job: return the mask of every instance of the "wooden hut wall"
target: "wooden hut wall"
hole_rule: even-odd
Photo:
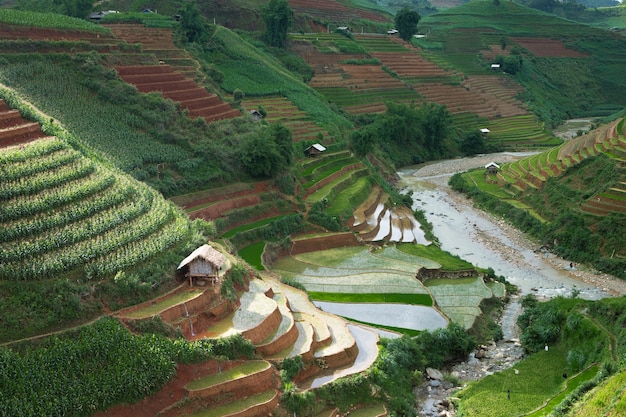
[[[214,269],[213,265],[209,262],[203,259],[197,259],[189,264],[189,271],[190,275],[195,276],[206,276],[214,274]]]

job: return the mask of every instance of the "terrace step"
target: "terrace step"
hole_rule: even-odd
[[[25,120],[21,116],[20,112],[15,109],[9,110],[4,111],[0,110],[0,130],[1,130],[21,124]]]
[[[209,123],[214,121],[240,117],[242,112],[221,100],[217,95],[209,93],[194,81],[201,76],[194,70],[197,66],[196,62],[187,52],[176,47],[173,43],[171,29],[150,28],[137,24],[112,24],[107,26],[118,37],[132,43],[141,43],[144,51],[151,53],[160,61],[161,65],[125,66],[117,66],[116,69],[120,77],[125,81],[136,86],[139,91],[145,93],[157,91],[165,97],[180,103],[182,108],[188,109],[191,116],[204,118]]]
[[[368,225],[367,218],[375,211],[379,204],[383,195],[383,191],[380,186],[376,185],[372,189],[367,199],[355,209],[351,226],[352,229],[358,232],[366,229]]]
[[[314,330],[315,337],[311,344],[314,351],[313,358],[316,364],[309,367],[300,377],[310,377],[320,372],[325,368],[333,369],[351,364],[355,359],[358,353],[358,347],[354,338],[347,327],[345,320],[320,310],[311,303],[306,293],[282,283],[276,278],[270,274],[263,274],[263,279],[273,288],[284,293],[294,314],[298,317],[309,322]]]
[[[25,119],[21,119],[17,124],[13,124],[0,130],[0,148],[15,145],[27,143],[44,137],[45,136],[41,129],[39,123],[26,121]]]
[[[327,197],[334,189],[339,188],[339,184],[353,182],[355,177],[361,176],[367,174],[367,170],[360,162],[346,166],[328,176],[306,189],[304,197],[307,203],[314,203]]]
[[[263,368],[258,371],[245,374],[221,383],[211,384],[213,374],[203,378],[195,380],[185,386],[186,396],[188,400],[201,399],[210,399],[212,407],[219,405],[221,400],[221,404],[229,404],[239,399],[244,398],[275,388],[276,369],[267,361],[256,361],[255,363]],[[237,372],[237,368],[243,368],[244,364],[237,366],[231,366],[230,369],[221,369],[220,373],[231,371],[235,374],[240,374],[241,371]],[[224,398],[231,400],[223,402]],[[252,363],[248,362],[245,365]]]
[[[601,196],[586,201],[580,206],[583,211],[593,214],[598,215],[604,216],[608,215],[612,213],[626,213],[626,201],[624,200],[612,199]]]
[[[428,244],[420,225],[409,208],[402,206],[387,208],[386,203],[388,196],[381,191],[373,191],[365,202],[355,210],[350,226],[355,231],[359,233],[359,238],[364,241],[373,242],[412,242],[422,244]]]
[[[278,406],[280,398],[280,393],[275,389],[266,391],[245,397],[221,406],[213,407],[203,407],[198,411],[190,414],[186,412],[182,414],[174,414],[172,417],[184,416],[189,417],[200,417],[206,415],[206,409],[210,408],[213,415],[218,415],[224,417],[238,417],[261,416],[266,416],[271,415]],[[164,414],[163,417],[171,417]]]
[[[274,288],[272,287],[273,298],[276,302],[281,313],[282,319],[276,331],[272,336],[270,340],[266,341],[262,344],[257,345],[257,352],[264,357],[271,357],[280,352],[293,345],[298,337],[298,328],[295,323],[295,320],[289,306],[288,300],[283,293],[274,291]]]
[[[325,138],[329,137],[328,132],[319,126],[304,112],[300,110],[287,98],[274,96],[275,97],[246,99],[241,103],[247,112],[258,109],[262,107],[266,112],[267,116],[266,120],[271,123],[279,122],[292,129],[293,141],[298,141],[305,140],[307,135],[312,136],[320,134]],[[301,116],[299,121],[295,120],[298,115]]]

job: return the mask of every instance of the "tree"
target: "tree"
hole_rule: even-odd
[[[208,40],[209,30],[208,24],[202,15],[195,1],[188,1],[180,11],[181,16],[179,30],[184,40],[191,43],[204,43]]]
[[[266,29],[264,36],[265,42],[271,46],[281,48],[285,46],[288,31],[293,22],[294,15],[293,11],[289,6],[287,0],[270,0],[268,4],[260,7],[261,15],[265,23]]]
[[[365,156],[375,148],[376,140],[377,136],[373,128],[367,127],[362,127],[362,128],[353,132],[351,136],[351,147],[355,152],[357,156],[361,157]]]
[[[240,158],[244,168],[250,176],[260,178],[268,178],[273,177],[285,171],[294,161],[294,152],[291,131],[281,124],[276,124],[249,139],[242,145]]]
[[[408,41],[412,38],[413,35],[417,33],[417,25],[420,19],[420,15],[415,11],[409,9],[405,7],[396,14],[395,19],[395,25],[399,35],[403,40]]]
[[[445,155],[445,141],[448,137],[452,123],[452,117],[446,106],[434,103],[427,103],[420,108],[419,112],[421,116],[422,123],[421,127],[425,144],[432,157],[441,157]]]
[[[291,130],[285,126],[280,123],[275,123],[270,126],[270,134],[276,144],[279,151],[282,156],[285,166],[289,166],[293,163],[295,158],[294,154],[294,150]]]
[[[465,134],[460,143],[460,149],[463,154],[467,156],[483,153],[485,152],[485,146],[483,134],[477,130],[473,130]]]
[[[258,178],[268,178],[273,176],[283,167],[281,155],[275,142],[268,139],[266,135],[259,135],[250,139],[242,146],[241,155],[241,161],[244,168],[250,176]]]
[[[65,14],[73,17],[84,18],[91,12],[93,3],[91,0],[64,0],[63,4],[65,8]]]

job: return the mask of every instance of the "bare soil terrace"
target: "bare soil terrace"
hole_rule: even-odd
[[[543,38],[525,38],[517,37],[512,40],[517,43],[537,57],[560,57],[583,58],[589,57],[589,55],[583,54],[575,50],[566,47],[562,40]]]

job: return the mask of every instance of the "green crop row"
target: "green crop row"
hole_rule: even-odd
[[[111,209],[136,195],[137,190],[128,186],[128,183],[120,180],[115,182],[112,186],[106,189],[101,192],[81,200],[81,204],[76,204],[67,206],[62,210],[58,210],[41,215],[37,215],[23,218],[16,218],[9,222],[5,222],[0,230],[0,242],[8,242],[12,240],[22,239],[32,235],[39,234],[51,229],[65,226],[71,223],[76,222],[94,215],[99,212]]]
[[[95,172],[95,166],[89,160],[82,158],[50,170],[40,172],[33,175],[20,177],[13,180],[4,181],[0,190],[0,200],[9,200],[15,198],[37,194],[44,190],[57,187],[62,187],[66,184],[78,181],[89,176]]]
[[[49,13],[43,13],[26,11],[4,8],[0,8],[0,21],[7,24],[32,27],[56,29],[78,30],[99,33],[110,33],[109,29],[98,25],[83,19],[75,18],[59,14]]]
[[[146,235],[141,241],[134,241],[122,247],[115,248],[95,261],[85,266],[85,271],[88,279],[99,278],[109,276],[127,268],[140,263],[161,253],[179,242],[189,234],[190,230],[190,225],[186,218],[179,216],[175,220],[158,231],[158,237],[153,234]]]
[[[115,206],[108,210],[98,212],[80,222],[75,222],[56,229],[52,228],[45,229],[45,233],[32,238],[10,243],[7,248],[1,245],[3,262],[15,262],[26,256],[31,257],[38,256],[44,252],[69,247],[85,240],[95,238],[99,235],[113,229],[121,227],[127,227],[131,221],[147,212],[153,201],[152,194],[145,192],[140,196],[128,201],[120,207]]]
[[[357,163],[358,161],[352,157],[347,157],[347,158],[330,161],[326,164],[320,166],[315,169],[311,174],[305,178],[309,180],[305,185],[304,183],[304,188],[308,188],[320,181],[339,171],[343,168],[349,165]]]
[[[132,221],[128,222],[88,240],[78,242],[69,248],[62,245],[54,250],[50,250],[38,255],[34,263],[29,252],[22,253],[21,261],[0,264],[0,276],[9,279],[29,280],[34,279],[40,279],[93,261],[112,252],[132,242],[140,240],[157,232],[163,227],[174,220],[174,216],[180,214],[171,203],[167,202],[163,199],[156,199],[151,206],[150,211]]]
[[[30,143],[26,146],[22,147],[11,148],[0,153],[0,162],[3,172],[6,167],[6,164],[29,161],[29,164],[34,163],[36,159],[62,150],[67,150],[67,145],[57,138],[52,138],[50,139],[37,141]]]
[[[0,384],[2,388],[0,399],[0,414],[7,416],[37,417],[42,416],[86,417],[119,403],[133,403],[155,392],[176,374],[176,363],[195,363],[220,355],[230,358],[237,356],[248,356],[252,346],[240,336],[216,340],[206,340],[190,343],[182,339],[173,340],[152,334],[141,336],[130,334],[118,320],[107,317],[81,328],[74,337],[54,338],[21,354],[5,348],[0,348]]]
[[[115,181],[115,176],[97,168],[92,175],[79,181],[74,182],[71,187],[64,187],[44,190],[36,195],[30,195],[4,202],[0,208],[0,220],[5,221],[33,215],[51,210],[74,201],[77,201],[100,192],[111,186]]]
[[[8,164],[0,162],[0,174],[5,181],[13,181],[21,177],[30,176],[45,171],[51,170],[75,161],[80,157],[79,153],[69,148],[65,148],[45,156],[28,159],[24,162]]]

